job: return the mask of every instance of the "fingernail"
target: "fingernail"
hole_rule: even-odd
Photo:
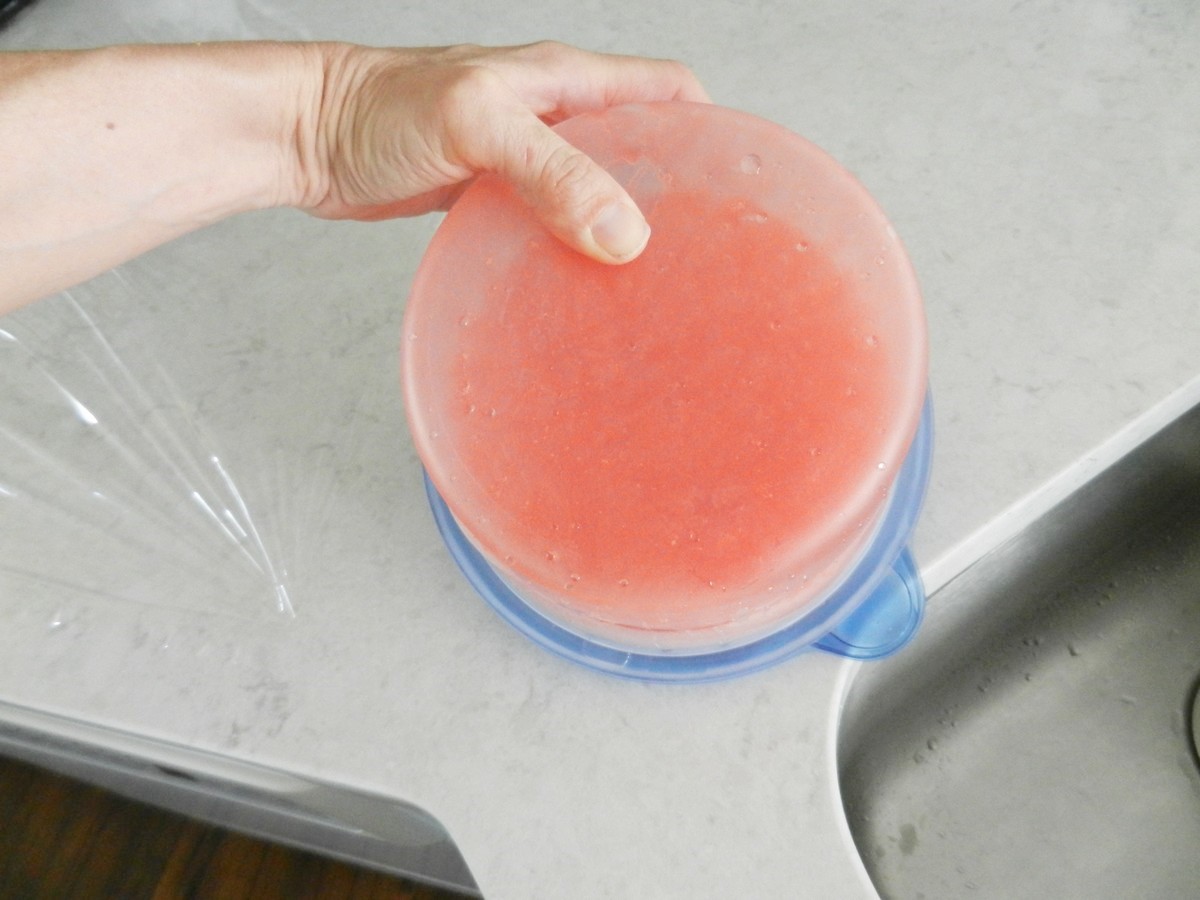
[[[625,201],[614,201],[602,210],[592,225],[591,232],[594,242],[605,252],[616,260],[624,260],[634,257],[645,247],[650,235],[650,228],[638,210]]]

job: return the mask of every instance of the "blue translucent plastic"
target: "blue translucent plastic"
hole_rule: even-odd
[[[705,652],[684,651],[632,652],[583,637],[542,615],[513,592],[471,544],[428,479],[424,481],[436,524],[451,554],[474,588],[504,620],[541,646],[573,662],[612,675],[657,682],[694,683],[739,676],[773,665],[813,647],[853,659],[878,659],[896,652],[916,634],[923,616],[925,596],[920,577],[907,545],[924,499],[932,457],[932,402],[927,397],[916,435],[894,483],[882,523],[871,545],[839,586],[811,612],[775,632],[737,646]]]

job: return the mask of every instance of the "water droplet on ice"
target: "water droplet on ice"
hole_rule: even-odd
[[[739,167],[741,172],[748,175],[757,175],[761,172],[762,164],[762,159],[756,154],[751,153],[742,158]]]

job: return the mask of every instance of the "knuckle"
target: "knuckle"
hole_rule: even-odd
[[[557,40],[548,39],[538,41],[528,45],[524,48],[526,55],[540,62],[551,63],[562,61],[571,56],[576,51],[573,47]]]
[[[595,166],[586,156],[568,146],[561,146],[551,153],[543,165],[543,181],[548,199],[562,208],[576,208],[589,205],[598,192],[595,183]]]
[[[690,67],[681,61],[674,59],[662,59],[655,62],[661,67],[661,71],[666,74],[668,82],[677,86],[677,93],[683,92],[688,86],[695,85],[699,83]]]
[[[471,98],[487,97],[494,93],[503,83],[502,77],[494,70],[487,66],[470,64],[457,67],[451,80],[451,89],[461,95]]]
[[[692,85],[703,93],[700,80],[691,66],[681,61],[672,60],[673,64],[677,66],[677,70],[682,80]]]
[[[666,66],[671,69],[676,76],[681,80],[695,78],[690,66],[679,60],[673,59],[668,59],[663,61]]]
[[[426,59],[433,64],[450,66],[471,64],[485,55],[485,49],[479,45],[468,43],[458,43],[429,49]]]
[[[473,65],[456,66],[447,78],[439,93],[437,102],[440,110],[445,118],[455,120],[468,116],[489,100],[501,86],[502,82],[499,76],[488,67]]]

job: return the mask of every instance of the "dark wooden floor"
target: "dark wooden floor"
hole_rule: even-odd
[[[458,895],[266,843],[204,825],[20,763],[0,758],[0,899],[50,898],[68,900],[123,900],[191,898],[206,900],[337,898],[353,900],[460,900]]]

